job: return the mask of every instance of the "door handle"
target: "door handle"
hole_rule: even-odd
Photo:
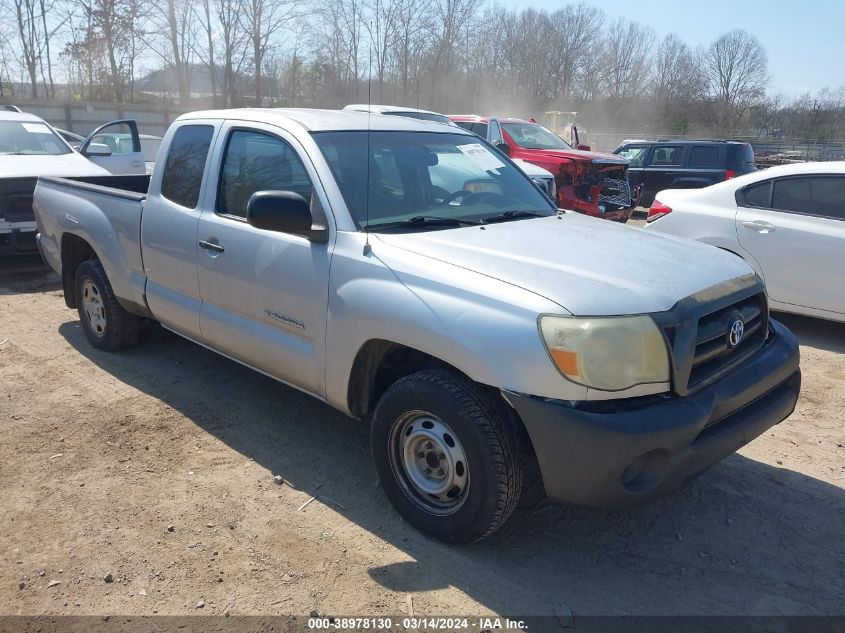
[[[145,166],[145,162],[141,161],[133,161],[132,164],[133,167],[138,167]]]
[[[212,241],[201,240],[197,243],[202,249],[216,253],[221,253],[225,251],[224,247],[215,241],[213,243]],[[210,240],[216,239],[214,238],[210,238]]]
[[[742,222],[742,225],[747,228],[753,229],[762,234],[766,234],[771,233],[775,231],[775,226],[768,222],[760,220],[754,220],[752,221],[746,221]]]

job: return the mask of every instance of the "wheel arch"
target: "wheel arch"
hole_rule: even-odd
[[[92,259],[100,259],[93,247],[84,238],[72,233],[63,233],[61,241],[61,263],[63,292],[66,305],[70,308],[77,308],[76,295],[74,287],[76,271],[83,262]]]
[[[445,369],[465,377],[487,393],[507,421],[515,437],[524,466],[532,473],[539,473],[534,447],[520,416],[497,388],[477,382],[459,368],[437,357],[407,345],[383,339],[369,339],[359,349],[353,362],[347,389],[347,406],[350,413],[356,418],[367,418],[373,411],[381,395],[394,383],[404,377],[426,369]]]

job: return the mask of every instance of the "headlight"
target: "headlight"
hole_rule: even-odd
[[[666,345],[659,329],[649,316],[636,316],[584,318],[557,316],[542,316],[539,321],[540,332],[550,357],[561,373],[573,382],[592,388],[609,391],[616,391],[647,383],[669,382],[669,362]]]

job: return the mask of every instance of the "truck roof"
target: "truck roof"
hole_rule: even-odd
[[[370,112],[375,113],[400,112],[434,114],[441,114],[436,112],[417,108],[390,105],[370,104],[349,104],[343,108],[343,111]]]
[[[435,127],[441,124],[403,117],[372,116],[368,113],[336,110],[293,108],[238,108],[234,109],[199,111],[182,115],[176,120],[207,119],[242,120],[272,124],[285,123],[295,123],[307,131],[348,131],[352,130],[397,131],[436,131],[459,134],[473,135],[459,128]]]

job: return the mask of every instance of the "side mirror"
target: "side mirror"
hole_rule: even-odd
[[[108,145],[99,143],[90,143],[82,153],[87,157],[107,157],[112,155],[112,152]]]
[[[253,193],[248,201],[246,218],[248,223],[255,228],[301,236],[305,237],[314,242],[325,243],[328,238],[328,230],[324,227],[313,227],[313,220],[309,204],[301,195],[291,191],[278,191],[270,190]]]
[[[591,151],[591,146],[583,144],[579,144],[578,146],[577,144],[577,149],[583,151]]]
[[[496,144],[495,142],[495,147],[504,154],[508,156],[510,156],[510,147],[507,143],[503,142],[497,142]]]

